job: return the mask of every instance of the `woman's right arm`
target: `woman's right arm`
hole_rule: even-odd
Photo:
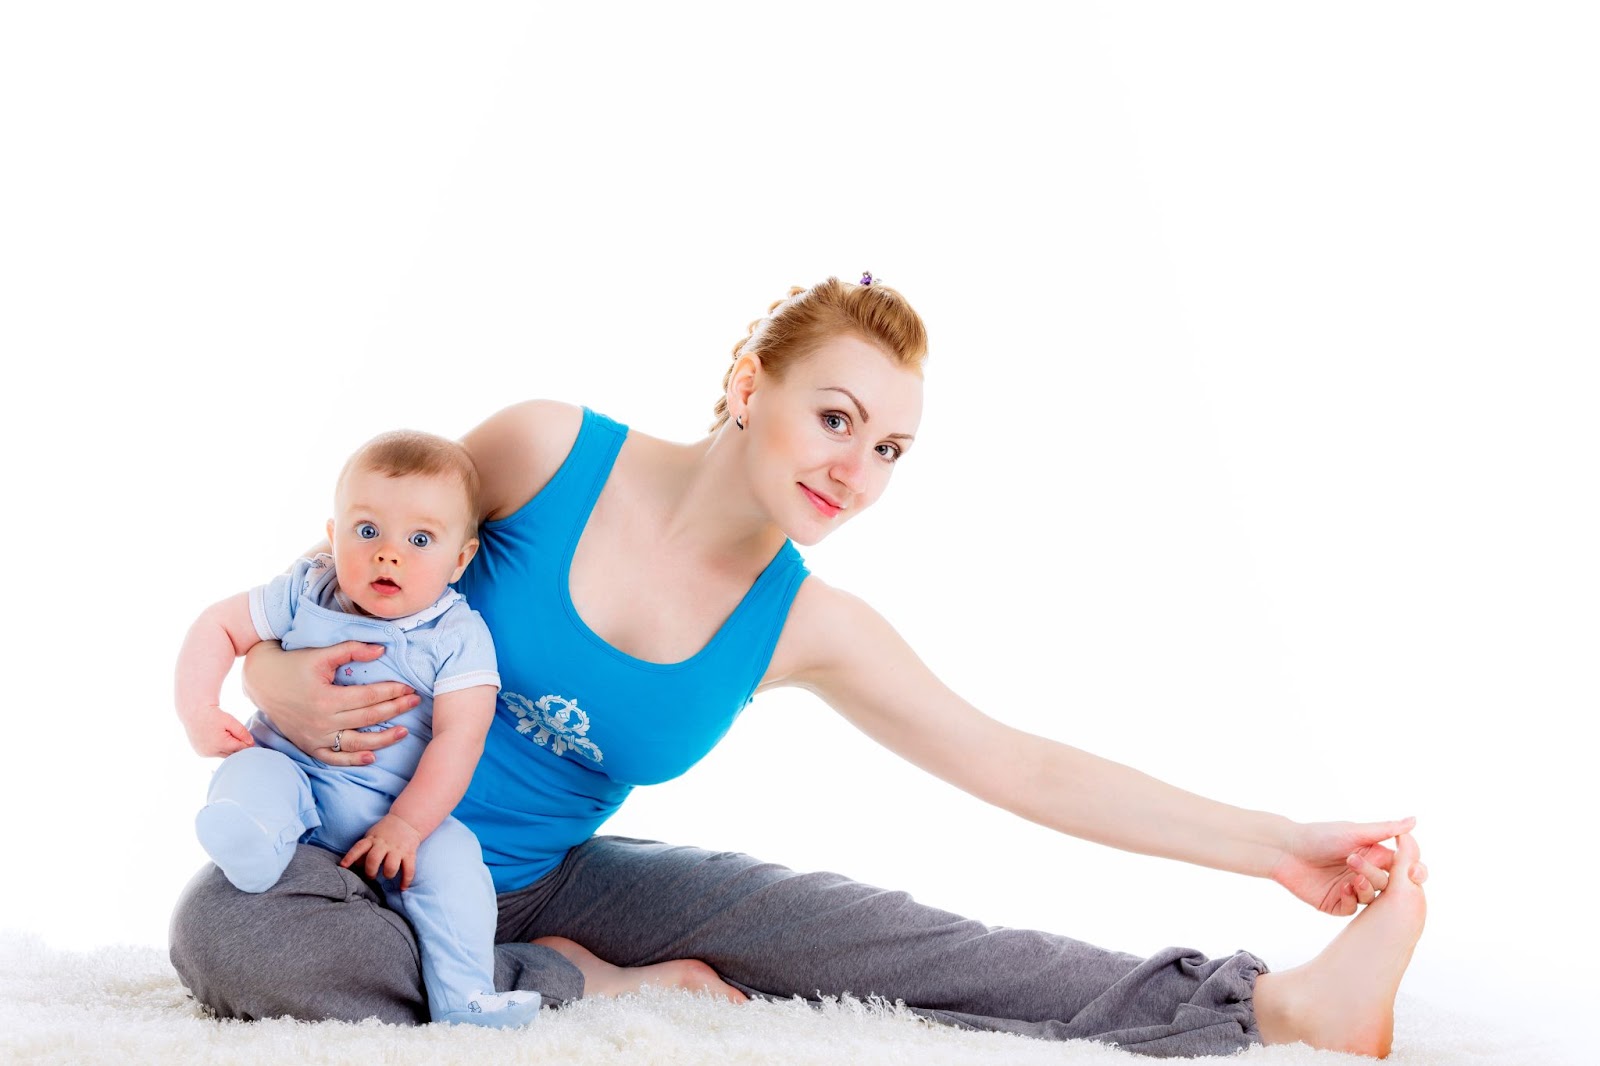
[[[581,407],[550,400],[529,400],[501,410],[461,438],[479,471],[483,517],[486,521],[503,518],[515,513],[545,486],[561,466],[575,441],[584,416]]]
[[[284,651],[277,642],[258,642],[245,656],[242,676],[245,694],[268,715],[276,729],[307,754],[329,765],[356,766],[374,762],[371,752],[388,746],[407,736],[403,725],[372,733],[357,732],[361,727],[379,724],[416,706],[420,701],[411,688],[397,681],[353,686],[335,686],[336,671],[349,662],[376,660],[383,652],[383,646],[349,641],[329,647]],[[336,734],[340,734],[340,752],[331,748]]]
[[[1304,901],[1330,914],[1347,915],[1372,899],[1395,855],[1379,842],[1411,829],[1414,821],[1298,823],[1268,812],[1238,808],[1187,792],[1127,766],[1009,726],[979,711],[940,682],[885,620],[861,600],[808,576],[794,601],[766,683],[795,685],[813,691],[869,736],[911,762],[983,800],[1057,831],[1118,848],[1276,880]]]
[[[356,686],[334,686],[337,669],[352,661],[370,661],[382,655],[382,646],[347,642],[328,648],[284,652],[276,642],[261,642],[246,654],[242,673],[246,695],[271,718],[273,725],[301,750],[329,765],[365,765],[375,760],[371,752],[397,742],[407,734],[403,726],[366,734],[356,730],[385,721],[416,706],[419,700],[410,688],[396,681]],[[582,408],[549,400],[531,400],[503,409],[469,432],[463,439],[479,471],[484,520],[513,514],[547,484],[568,455],[582,422]],[[330,747],[338,734],[341,751]]]

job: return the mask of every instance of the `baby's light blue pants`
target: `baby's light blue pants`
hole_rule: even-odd
[[[246,892],[264,892],[277,882],[301,842],[314,844],[342,856],[389,810],[394,798],[330,766],[293,760],[280,752],[257,746],[227,756],[212,777],[206,805],[197,816],[197,831],[205,848],[230,881]],[[397,878],[379,878],[388,905],[404,915],[416,932],[431,1015],[436,1021],[466,1009],[468,1000],[478,992],[494,992],[494,941],[497,917],[497,899],[475,835],[454,817],[446,819],[418,848],[412,885],[402,893]]]

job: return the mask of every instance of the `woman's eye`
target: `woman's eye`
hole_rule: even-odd
[[[823,424],[832,432],[844,432],[848,427],[848,420],[843,414],[836,412],[827,412],[822,417]]]
[[[432,539],[431,535],[425,532],[419,531],[413,533],[409,539],[412,545],[420,549],[426,548],[432,543]]]
[[[361,539],[368,540],[376,538],[379,532],[376,526],[368,521],[357,526],[356,533]]]
[[[885,443],[877,446],[877,451],[879,455],[891,462],[897,461],[901,457],[902,453],[901,449],[896,444]]]

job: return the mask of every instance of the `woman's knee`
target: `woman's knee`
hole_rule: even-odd
[[[175,909],[169,931],[171,962],[196,999],[221,1016],[250,1019],[287,1015],[307,1020],[376,1018],[400,1024],[428,1020],[414,935],[401,917],[385,908],[373,888],[350,871],[339,868],[337,857],[319,848],[301,845],[278,883],[266,893],[250,894],[237,891],[213,865],[203,868],[185,888]]]

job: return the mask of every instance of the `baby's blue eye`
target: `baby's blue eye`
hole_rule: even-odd
[[[432,543],[432,538],[430,534],[422,531],[417,531],[412,534],[410,538],[410,543],[419,549],[426,548]]]
[[[376,538],[379,534],[378,528],[372,523],[368,522],[364,522],[357,526],[356,533],[361,539],[368,540]]]

